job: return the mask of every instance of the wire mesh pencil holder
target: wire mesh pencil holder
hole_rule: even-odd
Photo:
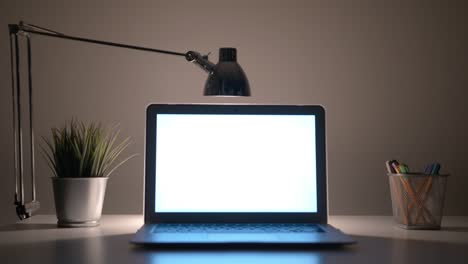
[[[440,229],[443,212],[446,185],[448,175],[431,175],[420,173],[408,173],[406,174],[388,174],[389,178],[390,190],[392,202],[393,216],[395,221],[399,227],[406,229]]]

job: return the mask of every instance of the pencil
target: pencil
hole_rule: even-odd
[[[399,177],[397,176],[390,176],[392,180],[391,179],[391,183],[393,183],[393,188],[395,192],[396,197],[400,205],[400,211],[402,212],[403,216],[403,223],[406,225],[408,225],[408,214],[407,209],[403,202],[401,194],[396,177]]]

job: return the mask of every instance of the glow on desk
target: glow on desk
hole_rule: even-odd
[[[130,245],[128,241],[136,230],[143,224],[143,217],[138,215],[104,215],[100,227],[67,229],[56,228],[54,216],[39,215],[18,224],[0,226],[0,263],[164,263],[293,263],[308,263],[312,264],[331,263],[464,263],[468,257],[468,217],[444,217],[442,231],[410,231],[394,227],[391,217],[383,216],[330,216],[330,223],[358,239],[358,244],[342,248],[277,249],[260,248],[250,249],[246,248],[220,249],[178,249],[164,250],[156,248],[143,248]]]

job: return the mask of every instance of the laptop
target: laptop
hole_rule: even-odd
[[[327,224],[326,152],[325,147],[325,112],[321,106],[262,105],[154,104],[147,107],[144,209],[144,224],[130,240],[135,244],[177,245],[224,244],[352,244],[355,240]]]

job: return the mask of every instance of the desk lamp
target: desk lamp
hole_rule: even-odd
[[[194,63],[199,66],[209,74],[204,89],[204,96],[250,96],[250,89],[248,80],[243,70],[237,62],[237,54],[235,48],[220,48],[219,53],[219,61],[216,65],[208,60],[208,55],[202,55],[198,52],[194,51],[189,51],[184,53],[131,45],[73,36],[65,34],[39,26],[25,23],[21,21],[17,24],[9,24],[11,67],[13,111],[14,149],[14,154],[15,196],[16,213],[21,220],[28,218],[36,211],[40,208],[40,202],[36,199],[35,178],[34,135],[33,123],[32,84],[31,64],[32,60],[31,51],[31,35],[38,35],[48,37],[65,39],[102,45],[172,55],[185,57],[186,60]],[[29,114],[23,118],[21,103],[20,52],[19,38],[26,38],[26,55],[28,102]],[[25,157],[22,134],[24,128],[23,123],[27,123],[29,127],[29,138],[30,170],[32,198],[31,202],[25,202],[24,193],[24,157]]]

